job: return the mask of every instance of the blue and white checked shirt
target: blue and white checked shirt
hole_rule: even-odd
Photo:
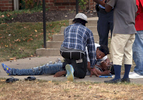
[[[86,50],[86,45],[88,49],[88,52],[90,60],[91,67],[93,67],[95,65],[96,59],[95,61],[96,57],[96,54],[94,40],[93,34],[91,30],[90,30],[86,27],[79,23],[74,23],[76,24],[69,25],[64,31],[64,40],[61,46],[66,48],[71,49],[79,50],[85,52]]]

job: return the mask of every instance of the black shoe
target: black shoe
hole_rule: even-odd
[[[121,82],[121,79],[115,79],[117,80],[113,79],[112,80],[106,81],[103,82],[106,83],[117,83]]]
[[[130,83],[130,79],[128,78],[122,78],[121,81],[122,82]]]

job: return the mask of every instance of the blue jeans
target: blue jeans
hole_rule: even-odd
[[[134,69],[134,73],[135,72],[138,74],[143,75],[143,31],[137,31],[137,34],[135,36],[135,40],[133,46],[133,59],[136,65]]]
[[[64,70],[63,67],[63,63],[47,64],[49,63],[46,64],[42,66],[36,67],[29,69],[18,69],[12,68],[10,72],[10,75],[37,75],[50,74],[54,74],[59,71],[63,71]]]

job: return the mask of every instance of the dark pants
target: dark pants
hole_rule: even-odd
[[[97,27],[99,38],[99,43],[100,45],[104,45],[108,46],[108,38],[109,30],[111,30],[111,35],[112,37],[113,23],[113,10],[111,10],[111,11],[107,13],[104,9],[100,8],[99,7],[98,16],[99,18],[97,23]]]
[[[64,66],[66,66],[66,64],[71,64],[73,66],[74,70],[74,76],[78,78],[84,78],[86,76],[87,66],[87,58],[85,54],[81,59],[82,59],[82,62],[78,63],[76,59],[71,59],[65,58],[65,55],[67,58],[67,54],[66,56],[64,53],[62,54],[61,54],[65,59],[63,65]],[[72,56],[76,56],[78,55],[74,55]]]

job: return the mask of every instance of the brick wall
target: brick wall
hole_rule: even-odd
[[[45,0],[46,4],[47,5],[45,6],[51,10],[64,10],[75,9],[76,8],[75,4],[76,6],[76,0]]]
[[[0,0],[0,11],[4,11],[11,10],[9,11],[13,10],[13,1],[11,0]]]
[[[75,10],[76,8],[76,0],[45,0],[46,4],[46,7],[49,8],[51,9],[49,10],[69,10],[70,9]],[[94,9],[95,7],[95,2],[93,0],[89,0],[89,5],[88,3],[89,8],[88,6],[89,9]]]
[[[69,9],[74,10],[76,9],[76,0],[45,0],[46,5],[45,3],[47,9],[48,8],[51,10],[71,10]],[[14,6],[13,8],[13,0],[0,0],[0,10],[2,11],[13,10]],[[96,4],[92,1],[94,0],[89,0],[89,6],[88,4],[89,8],[90,9],[94,9],[95,5]]]
[[[93,0],[89,0],[89,8],[91,9],[95,9],[95,4],[96,4]]]

